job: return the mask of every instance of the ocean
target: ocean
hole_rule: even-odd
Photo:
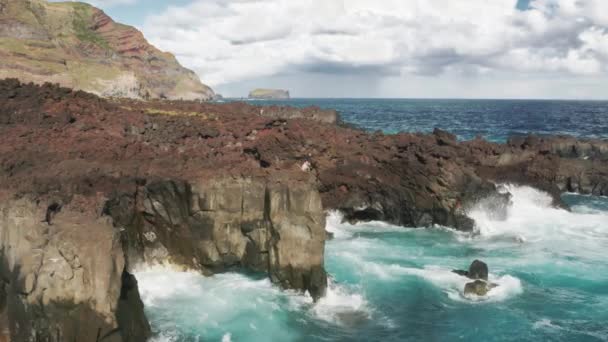
[[[579,137],[608,138],[608,101],[567,101],[545,100],[449,100],[405,99],[293,99],[286,101],[249,101],[254,104],[268,105],[273,104],[301,107],[315,105],[320,107],[339,111],[344,121],[354,124],[371,131],[379,130],[386,133],[411,132],[431,132],[435,127],[450,131],[464,141],[480,136],[492,141],[503,142],[511,135],[540,134],[566,134]]]
[[[338,213],[328,212],[327,228],[335,237],[326,244],[326,267],[331,279],[327,296],[315,304],[308,296],[279,289],[261,275],[226,273],[207,278],[195,273],[176,271],[166,266],[143,269],[136,273],[147,314],[155,333],[154,341],[513,341],[608,341],[608,202],[608,198],[565,194],[563,199],[574,208],[571,212],[550,207],[550,196],[529,187],[506,185],[514,197],[506,221],[496,221],[480,207],[469,212],[479,225],[477,234],[468,234],[441,227],[410,229],[377,222],[352,225],[342,223]],[[402,131],[429,132],[437,127],[454,132],[463,140],[481,136],[494,141],[505,141],[508,136],[526,134],[568,134],[580,137],[608,138],[608,102],[483,100],[331,100],[296,99],[284,103],[297,106],[315,105],[339,110],[345,121],[372,131],[381,130],[388,134]],[[475,258],[488,262],[491,281],[500,285],[483,298],[465,297],[462,292],[466,279],[453,273],[451,269],[466,269]]]

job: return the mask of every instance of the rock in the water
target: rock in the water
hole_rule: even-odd
[[[464,291],[464,295],[469,295],[486,296],[490,289],[490,286],[488,286],[488,283],[482,280],[476,280],[473,282],[467,283],[465,286]]]
[[[470,266],[468,271],[462,270],[453,270],[452,272],[469,278],[475,280],[481,279],[487,281],[488,279],[488,273],[489,273],[487,264],[479,260],[475,260]]]
[[[464,292],[465,295],[469,295],[486,296],[489,291],[493,288],[498,286],[498,285],[488,282],[488,273],[489,273],[487,264],[479,260],[475,260],[470,266],[468,271],[462,270],[453,270],[454,273],[467,277],[474,280],[473,282],[470,282],[465,285]]]
[[[475,260],[470,266],[469,268],[468,277],[472,279],[481,279],[487,281],[488,279],[488,268],[487,264],[479,260]]]

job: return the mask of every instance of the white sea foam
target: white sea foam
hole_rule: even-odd
[[[149,341],[150,342],[174,342],[178,340],[178,337],[167,332],[163,332],[156,336],[152,337]]]
[[[575,213],[551,207],[551,197],[543,192],[525,187],[507,186],[513,202],[504,221],[478,207],[470,213],[480,227],[478,236],[451,231],[446,234],[441,227],[430,230],[415,230],[377,222],[371,222],[352,225],[342,222],[342,216],[336,212],[328,213],[326,230],[334,234],[334,239],[327,243],[326,259],[334,265],[328,269],[342,274],[338,278],[358,285],[349,285],[330,280],[327,295],[316,303],[307,295],[291,291],[282,291],[266,279],[255,279],[236,273],[222,274],[206,278],[195,272],[184,272],[165,266],[154,267],[136,272],[143,300],[148,308],[165,315],[167,322],[152,322],[164,333],[152,341],[159,342],[177,341],[183,339],[172,322],[189,322],[191,329],[217,340],[241,340],[242,336],[255,341],[262,341],[269,336],[284,341],[298,340],[303,336],[294,336],[285,317],[294,314],[304,324],[313,319],[344,329],[360,326],[363,321],[386,322],[387,327],[399,327],[390,320],[382,307],[377,307],[365,297],[367,292],[372,299],[377,286],[409,286],[407,282],[425,282],[436,288],[452,301],[470,304],[493,303],[517,298],[527,286],[513,275],[514,269],[525,269],[536,264],[543,266],[538,270],[545,270],[547,261],[555,258],[555,264],[574,272],[581,268],[577,258],[583,257],[601,261],[608,241],[608,213],[576,207]],[[499,285],[482,297],[463,295],[464,287],[471,280],[453,273],[452,268],[465,268],[478,253],[482,253],[481,259],[487,261],[492,272],[489,281]],[[533,325],[535,329],[550,329],[552,322],[542,320]],[[580,269],[583,276],[601,280],[604,276]],[[473,254],[459,253],[465,249]]]
[[[537,321],[533,324],[533,329],[555,329],[560,327],[555,326],[550,319],[546,318],[544,318]]]
[[[347,238],[352,236],[352,232],[348,231],[348,229],[344,229],[345,225],[346,224],[342,224],[343,216],[340,212],[336,211],[328,211],[326,219],[326,231],[332,233],[335,239],[340,239]]]
[[[354,224],[350,224],[346,222],[343,222],[343,215],[337,211],[328,211],[326,219],[326,230],[329,232],[334,234],[334,238],[340,239],[341,238],[349,238],[354,236],[359,233],[372,233],[395,232],[406,233],[412,229],[394,225],[382,221],[360,222]]]
[[[551,198],[548,194],[530,187],[524,186],[504,185],[512,195],[512,204],[508,209],[506,220],[497,220],[493,214],[481,206],[476,207],[468,213],[476,222],[481,237],[487,239],[494,239],[498,237],[517,242],[535,242],[546,240],[571,242],[571,239],[582,240],[598,240],[608,241],[608,213],[599,211],[579,208],[575,213],[553,207]]]
[[[163,311],[167,309],[175,309],[176,303],[186,303],[191,306],[184,310],[192,312],[187,317],[189,323],[196,324],[202,331],[220,329],[227,324],[243,318],[244,312],[264,312],[263,316],[256,315],[254,320],[248,320],[242,323],[253,332],[264,331],[264,327],[271,325],[283,314],[290,312],[307,312],[311,318],[342,326],[354,325],[371,318],[371,310],[366,299],[355,289],[333,282],[330,278],[326,295],[315,304],[309,295],[293,291],[283,291],[266,279],[255,280],[238,273],[219,274],[211,277],[205,277],[196,272],[181,271],[167,266],[155,266],[140,270],[135,273],[138,280],[141,297],[148,309]],[[173,336],[167,328],[162,334],[153,340],[157,342],[174,341],[180,337]],[[223,340],[232,337],[226,333]],[[279,326],[275,329],[283,329]]]
[[[390,265],[385,265],[377,263],[365,262],[362,267],[373,275],[385,280],[390,279],[394,280],[399,279],[405,275],[420,277],[435,286],[441,289],[450,299],[459,301],[488,302],[492,302],[503,301],[515,297],[523,292],[523,288],[520,280],[510,275],[501,275],[489,274],[489,282],[499,285],[490,290],[486,296],[464,296],[464,288],[467,283],[473,280],[459,275],[446,268],[438,266],[429,266],[422,268],[406,267],[394,264]]]
[[[316,318],[338,325],[349,326],[354,326],[363,321],[371,318],[371,311],[368,303],[364,296],[343,286],[337,285],[330,280],[326,295],[313,305],[311,311]]]

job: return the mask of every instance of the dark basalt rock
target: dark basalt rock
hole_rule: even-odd
[[[467,271],[463,270],[453,270],[453,272],[462,276],[465,276],[471,279],[478,280],[482,280],[487,281],[489,272],[487,264],[479,260],[474,260]]]
[[[477,260],[475,260],[470,266],[469,268],[468,277],[472,279],[479,279],[487,281],[488,279],[488,268],[487,264],[481,261]]]
[[[486,296],[491,289],[497,287],[498,285],[488,282],[488,268],[487,264],[479,260],[474,260],[470,266],[468,271],[462,270],[453,270],[452,272],[466,277],[475,280],[466,284],[464,290],[464,295]]]

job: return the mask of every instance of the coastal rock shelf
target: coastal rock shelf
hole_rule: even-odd
[[[132,272],[140,265],[166,262],[208,275],[233,269],[261,272],[283,288],[309,292],[315,298],[322,296],[328,283],[324,267],[325,211],[338,210],[350,222],[378,220],[411,227],[447,226],[466,231],[475,229],[475,222],[467,213],[478,204],[496,210],[498,217],[512,197],[495,183],[508,182],[533,186],[551,194],[555,206],[565,207],[558,195],[565,191],[608,196],[608,142],[597,140],[580,141],[569,137],[522,137],[500,145],[479,139],[459,143],[452,134],[437,129],[433,134],[375,134],[341,125],[336,112],[317,109],[266,108],[240,103],[215,104],[181,101],[106,100],[87,93],[48,84],[38,86],[5,79],[0,86],[0,339],[60,341],[71,340],[144,341],[150,331]]]

